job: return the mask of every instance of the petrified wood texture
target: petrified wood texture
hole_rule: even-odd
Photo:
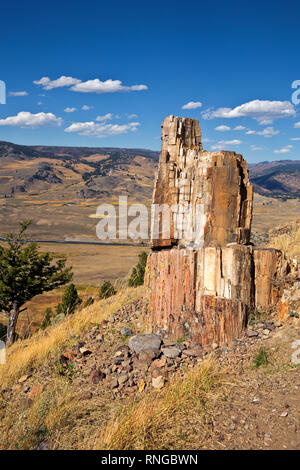
[[[253,191],[249,182],[247,164],[241,155],[224,151],[210,153],[202,150],[200,128],[197,120],[168,116],[162,124],[162,147],[153,198],[152,241],[152,251],[148,258],[145,280],[146,294],[146,321],[148,332],[163,328],[172,340],[184,336],[205,345],[215,343],[219,344],[228,343],[241,334],[246,324],[249,311],[255,308],[264,309],[276,304],[282,296],[282,279],[290,272],[297,271],[298,267],[289,262],[278,249],[258,249],[249,243],[251,224]],[[170,231],[162,222],[170,216]],[[184,209],[186,204],[191,208],[187,218]],[[173,204],[176,209],[168,211]],[[161,212],[155,212],[160,205]]]
[[[276,304],[279,300],[282,294],[281,289],[281,281],[289,272],[291,268],[291,264],[280,250],[274,249],[256,249],[254,251],[255,275],[255,304],[258,309],[263,309]]]
[[[249,241],[252,215],[252,204],[253,194],[252,187],[249,182],[247,164],[241,155],[226,151],[208,152],[202,150],[201,135],[198,120],[168,116],[162,124],[162,148],[160,156],[158,173],[156,178],[153,197],[153,207],[156,211],[160,205],[162,210],[156,220],[159,220],[159,230],[152,229],[152,246],[156,248],[167,247],[175,245],[186,245],[190,243],[189,231],[195,233],[193,240],[194,246],[211,245],[224,246],[228,243],[242,243],[246,245]],[[163,221],[169,218],[168,210],[171,210],[171,224],[169,237],[163,233]],[[183,214],[183,206],[191,205],[192,218],[187,223]],[[178,205],[175,209],[170,209],[173,205]],[[186,224],[191,225],[187,231]]]
[[[210,344],[209,340],[213,337],[213,342],[227,342],[232,338],[240,335],[246,322],[247,314],[247,303],[252,297],[252,283],[248,281],[248,266],[246,261],[250,255],[246,247],[239,247],[235,246],[223,249],[206,247],[200,250],[178,249],[155,251],[149,255],[145,279],[146,295],[147,302],[146,307],[147,312],[146,319],[148,331],[155,331],[159,328],[163,328],[171,339],[186,336],[203,344]],[[228,263],[229,259],[239,258],[241,272],[232,272],[229,264],[222,272],[222,262]]]

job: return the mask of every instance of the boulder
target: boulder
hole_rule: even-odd
[[[142,351],[153,350],[159,350],[162,341],[160,336],[159,336],[155,334],[144,334],[142,335],[137,335],[130,338],[128,344],[131,350],[132,350],[136,353],[141,353]]]

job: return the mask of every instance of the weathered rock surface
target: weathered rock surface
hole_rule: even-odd
[[[155,334],[146,334],[144,335],[137,335],[130,338],[128,342],[129,347],[136,353],[140,353],[144,351],[153,350],[159,350],[161,343],[161,337]]]
[[[162,124],[162,148],[160,156],[158,174],[156,179],[153,197],[153,210],[157,210],[155,205],[167,205],[155,220],[162,222],[164,217],[168,218],[168,208],[175,204],[180,206],[171,215],[171,227],[169,237],[165,234],[161,223],[159,229],[152,227],[152,241],[153,247],[164,247],[181,244],[185,245],[189,243],[188,230],[196,232],[194,243],[198,246],[203,244],[223,246],[232,242],[248,243],[250,236],[253,190],[249,182],[247,164],[241,155],[226,151],[214,152],[207,152],[202,150],[201,133],[198,120],[168,116]],[[190,204],[192,215],[188,229],[185,234],[181,233],[186,226],[186,221],[182,209],[185,204]]]
[[[146,310],[145,321],[149,332],[164,331],[168,340],[186,337],[203,345],[229,343],[241,335],[247,323],[248,315],[255,309],[266,309],[275,305],[281,309],[281,319],[288,314],[289,300],[284,293],[282,280],[289,276],[295,276],[299,269],[295,261],[287,260],[281,251],[273,249],[259,249],[249,243],[251,224],[253,191],[249,181],[247,164],[243,157],[232,152],[206,152],[202,149],[200,128],[197,120],[168,116],[162,124],[162,147],[157,178],[155,182],[152,211],[152,251],[148,258],[145,280],[146,294]]]

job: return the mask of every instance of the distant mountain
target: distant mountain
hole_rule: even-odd
[[[266,162],[262,162],[250,167],[249,170],[250,178],[256,192],[264,196],[279,197],[284,197],[288,198],[295,197],[300,197],[300,160],[280,160],[282,161]]]
[[[123,194],[134,195],[136,199],[151,199],[154,172],[157,166],[159,152],[143,149],[133,149],[102,147],[97,148],[81,147],[43,146],[30,146],[18,145],[7,142],[0,142],[0,197],[14,197],[19,194],[28,195],[43,194],[43,199],[47,198],[47,194],[53,198],[53,190],[57,199],[66,198],[73,200],[106,198],[117,195],[122,192]]]
[[[42,146],[30,146],[18,145],[7,142],[0,142],[0,198],[22,196],[43,195],[43,200],[53,199],[53,192],[56,199],[80,200],[93,199],[106,199],[113,198],[120,194],[127,195],[141,202],[150,202],[153,188],[153,180],[160,152],[144,149],[134,149],[103,147],[96,148],[84,147]],[[275,197],[300,197],[300,161],[288,160],[271,162],[265,161],[255,164],[249,164],[249,174],[255,191],[261,195]]]

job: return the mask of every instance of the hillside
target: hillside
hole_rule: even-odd
[[[267,162],[262,162],[250,167],[249,171],[250,175],[250,178],[256,192],[265,196],[293,198],[300,197],[300,161],[295,160],[281,160],[283,161]]]
[[[299,449],[299,367],[292,360],[294,346],[299,344],[300,318],[290,316],[283,326],[276,318],[257,317],[248,332],[231,345],[209,350],[189,341],[175,342],[165,340],[158,357],[151,351],[135,354],[128,346],[128,338],[121,333],[123,328],[129,328],[132,334],[141,334],[141,309],[143,292],[141,288],[123,291],[111,298],[99,302],[68,317],[44,331],[40,331],[27,340],[19,341],[8,350],[9,360],[6,365],[0,367],[0,449],[109,449],[125,450],[180,449]],[[177,350],[176,358],[167,352]],[[261,350],[265,355],[262,361]]]
[[[2,222],[1,238],[9,231],[14,231],[19,220],[26,218],[33,218],[32,234],[35,239],[51,241],[98,241],[95,231],[96,225],[95,214],[98,204],[109,202],[117,204],[119,195],[127,195],[129,204],[136,202],[150,205],[153,188],[153,180],[157,165],[159,152],[142,149],[33,146],[16,145],[6,142],[0,142],[0,218]],[[276,206],[281,202],[273,198],[295,198],[300,196],[300,161],[288,161],[266,162],[249,165],[250,177],[256,193],[260,199],[257,208],[259,212],[259,224],[267,224],[270,211],[276,213]],[[283,208],[287,222],[297,218],[298,205],[295,210],[290,207]],[[285,222],[285,220],[276,220],[264,230]],[[255,208],[253,230],[262,229],[256,225],[256,210]]]
[[[151,199],[154,173],[157,165],[158,153],[150,150],[138,149],[94,148],[22,146],[0,141],[0,217],[4,222],[0,237],[15,229],[18,221],[25,218],[34,218],[33,236],[40,240],[80,241],[84,240],[97,241],[95,230],[96,222],[93,217],[99,204],[108,202],[117,203],[119,195],[128,196],[130,202],[138,202],[148,204]]]

